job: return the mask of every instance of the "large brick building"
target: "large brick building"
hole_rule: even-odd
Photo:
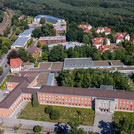
[[[10,117],[14,111],[19,105],[23,100],[31,100],[32,98],[32,94],[35,93],[37,94],[39,103],[41,104],[54,105],[68,106],[75,107],[88,108],[92,108],[96,111],[110,112],[112,113],[115,111],[123,111],[134,112],[134,92],[128,92],[116,90],[107,89],[103,88],[99,89],[91,88],[75,88],[69,87],[49,86],[42,86],[40,89],[32,88],[32,86],[28,86],[32,84],[24,78],[22,82],[17,85],[0,103],[0,116],[6,117]]]
[[[64,36],[50,36],[48,37],[40,37],[39,39],[39,43],[40,41],[41,45],[47,44],[50,45],[48,44],[53,44],[60,43],[58,44],[62,43],[65,43],[66,41],[66,37]]]

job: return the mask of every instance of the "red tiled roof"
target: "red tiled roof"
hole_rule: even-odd
[[[82,28],[83,30],[88,28],[89,26],[93,27],[89,24],[82,24],[77,26],[79,27],[77,28]]]
[[[111,32],[111,29],[107,27],[98,27],[96,31],[97,33],[97,30],[100,30],[104,29],[106,33],[107,32]]]
[[[31,46],[27,49],[28,54],[29,53],[33,53],[38,51],[37,47],[33,45]]]
[[[124,33],[116,33],[115,35],[116,39],[124,39],[124,37],[128,35],[126,32]]]
[[[129,40],[132,42],[130,43],[134,43],[134,39]]]
[[[91,30],[88,29],[84,30],[84,33],[89,33],[90,31]]]
[[[10,59],[10,68],[16,68],[20,67],[23,61],[19,58],[14,58],[16,59]]]
[[[92,39],[92,41],[93,45],[99,45],[97,44],[102,45],[103,45],[104,38],[100,37],[101,38],[96,38]]]

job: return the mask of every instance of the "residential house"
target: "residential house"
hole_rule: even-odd
[[[17,73],[23,69],[24,68],[24,64],[22,60],[20,58],[16,58],[14,59],[10,59],[10,69],[11,73]]]
[[[98,27],[96,31],[98,34],[103,33],[104,31],[105,35],[109,35],[111,33],[111,29],[107,27]]]
[[[77,27],[83,29],[84,34],[85,33],[89,33],[92,28],[92,26],[88,24],[81,24]]]
[[[117,44],[121,42],[121,41],[128,40],[129,42],[130,38],[130,35],[127,33],[117,33],[115,34],[116,40],[116,42]]]
[[[39,50],[36,46],[32,45],[27,49],[27,51],[30,55],[31,53],[33,57],[36,58],[39,54]]]
[[[92,39],[92,45],[93,43],[94,47],[95,45],[98,50],[100,46],[104,45],[104,44],[104,40],[106,44],[105,45],[110,45],[110,39],[108,38],[99,37],[97,38]]]

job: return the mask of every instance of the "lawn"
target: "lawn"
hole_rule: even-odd
[[[113,122],[114,120],[117,124],[119,120],[119,118],[128,117],[132,118],[134,121],[134,113],[128,112],[114,112]]]
[[[34,20],[32,16],[28,16],[27,19],[28,24],[32,23]]]
[[[40,105],[37,107],[33,108],[31,104],[31,102],[30,102],[21,113],[18,118],[20,119],[24,119],[40,121],[53,122],[57,122],[66,123],[71,119],[78,121],[81,125],[85,125],[92,126],[94,121],[94,117],[95,115],[93,110],[92,109],[82,108],[67,107],[61,106],[53,106],[53,109],[56,109],[60,111],[61,117],[59,120],[51,120],[49,116],[49,115],[44,112],[44,108],[48,105]],[[80,110],[82,114],[82,115],[79,116],[77,112],[77,110]]]
[[[12,76],[16,76],[14,75],[8,75],[3,82],[0,87],[1,89],[5,89],[6,87],[6,83]]]

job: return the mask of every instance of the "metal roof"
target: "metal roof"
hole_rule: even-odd
[[[60,44],[61,45],[65,47],[67,49],[71,48],[70,47],[74,48],[76,46],[80,46],[85,45],[83,43],[73,42],[67,42],[65,43],[60,43],[48,45],[48,48],[51,48]]]
[[[46,20],[46,21],[53,20],[54,21],[63,20],[63,19],[51,16],[45,15],[39,15],[34,18],[35,19],[40,19],[44,17]]]
[[[27,42],[29,38],[27,37],[20,37],[11,45],[14,46],[24,46],[26,42]]]
[[[48,80],[46,85],[48,86],[52,86],[52,84],[54,77],[54,73],[49,73]]]
[[[25,31],[23,33],[19,34],[19,37],[26,37],[31,35],[33,30],[34,30],[34,28],[30,28],[30,29],[23,30]]]
[[[92,66],[93,65],[92,60],[92,58],[65,58],[64,63],[64,68],[69,67],[85,67]]]

